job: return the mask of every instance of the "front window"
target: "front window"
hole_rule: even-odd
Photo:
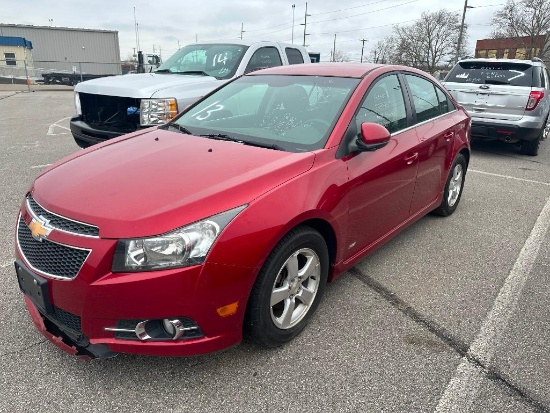
[[[233,77],[244,54],[248,48],[247,46],[230,44],[197,44],[183,47],[162,64],[155,72],[158,73],[170,73],[188,75],[197,75],[212,76],[221,79],[228,79]]]
[[[335,124],[349,97],[359,82],[359,79],[332,77],[306,76],[261,75],[243,77],[227,85],[184,113],[173,122],[195,135],[213,139],[233,140],[237,142],[293,152],[313,151],[323,148]]]
[[[449,74],[445,80],[446,82],[505,85],[520,86],[531,86],[533,79],[533,73],[532,66],[527,64],[507,62],[471,62],[467,61],[458,63]]]

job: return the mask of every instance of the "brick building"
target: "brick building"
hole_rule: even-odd
[[[499,58],[522,59],[530,59],[534,57],[540,57],[541,51],[544,50],[546,36],[540,35],[533,38],[528,36],[516,38],[502,38],[477,40],[476,44],[475,53],[475,58]]]

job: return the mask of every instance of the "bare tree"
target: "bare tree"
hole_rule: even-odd
[[[532,58],[535,54],[535,39],[539,36],[544,36],[544,45],[540,51],[540,56],[546,60],[550,58],[550,0],[509,0],[503,8],[495,13],[492,22],[494,29],[492,34],[494,38],[513,37],[518,38],[518,42],[522,42],[527,54],[526,58]],[[524,42],[520,38],[527,38]]]
[[[369,55],[371,63],[384,64],[390,64],[395,63],[396,47],[396,38],[392,36],[389,36],[377,42],[371,50]]]
[[[409,65],[433,73],[438,70],[449,68],[455,58],[459,58],[465,55],[463,46],[457,56],[456,45],[459,36],[460,22],[458,14],[443,9],[432,13],[422,13],[421,18],[410,26],[397,26],[393,29],[397,44],[396,49],[397,63]],[[465,44],[467,26],[463,32],[463,45]]]
[[[349,62],[350,60],[350,58],[348,54],[340,50],[336,50],[333,55],[333,62]]]

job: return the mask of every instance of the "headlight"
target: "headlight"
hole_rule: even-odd
[[[79,94],[80,93],[76,92],[74,94],[75,106],[77,116],[78,115],[82,115],[81,105],[80,101]]]
[[[159,125],[165,124],[176,116],[178,112],[176,99],[172,98],[168,99],[142,99],[140,105],[140,125],[144,126]]]
[[[112,268],[112,272],[126,272],[145,271],[189,266],[203,263],[212,245],[223,230],[246,206],[241,206],[159,236],[146,238],[119,240],[115,252]]]

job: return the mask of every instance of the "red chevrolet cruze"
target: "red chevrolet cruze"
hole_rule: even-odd
[[[266,69],[241,77],[203,98],[167,125],[126,135],[78,152],[52,165],[35,180],[22,203],[17,225],[15,270],[31,317],[41,333],[60,348],[82,357],[108,357],[120,352],[171,356],[194,355],[216,351],[240,342],[244,335],[262,346],[277,346],[290,340],[302,331],[318,306],[327,283],[409,225],[432,211],[444,216],[454,213],[460,200],[469,159],[470,118],[438,82],[424,72],[407,67],[360,64],[308,64]]]

